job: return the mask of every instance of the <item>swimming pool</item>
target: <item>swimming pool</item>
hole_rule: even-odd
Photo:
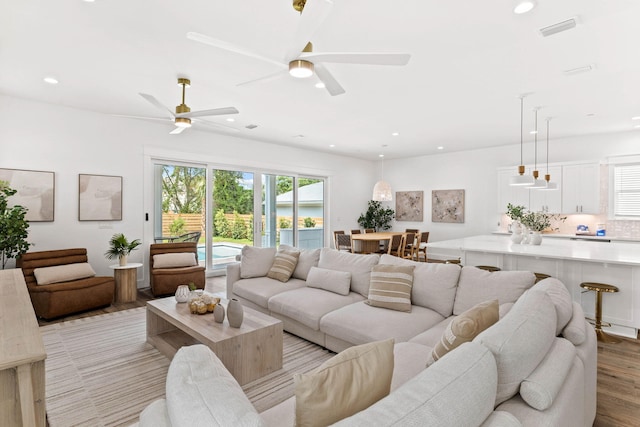
[[[226,262],[230,262],[235,260],[235,256],[240,254],[243,246],[237,246],[230,244],[221,243],[217,243],[212,245],[212,256],[214,264],[221,261]],[[206,259],[206,248],[204,244],[199,244],[197,249],[198,255],[198,260],[202,262]]]

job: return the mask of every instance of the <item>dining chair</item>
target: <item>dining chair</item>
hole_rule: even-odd
[[[361,230],[359,229],[353,229],[352,231],[351,229],[351,234],[361,234]]]
[[[374,233],[375,231],[375,229],[371,228],[367,228],[363,231],[366,233]]]
[[[419,238],[417,250],[416,254],[417,258],[416,259],[421,262],[421,258],[424,258],[424,262],[427,262],[427,245],[429,236],[429,232],[423,232],[419,234]]]
[[[405,229],[405,232],[410,233],[419,234],[419,230],[417,229],[412,229],[409,228]]]
[[[351,236],[347,234],[337,234],[336,237],[336,248],[340,251],[345,251],[352,252],[352,243]]]
[[[416,255],[416,248],[417,248],[415,240],[416,234],[412,232],[404,232],[405,239],[405,243],[403,246],[403,251],[401,255],[402,258],[409,259],[413,260]]]
[[[406,242],[406,238],[404,234],[396,234],[391,237],[388,247],[387,254],[400,257],[402,256],[402,251]]]
[[[333,232],[334,240],[334,245],[337,250],[338,248],[337,235],[341,234],[345,234],[345,231],[341,230],[337,230]]]

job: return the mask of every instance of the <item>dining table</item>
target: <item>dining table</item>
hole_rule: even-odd
[[[356,234],[351,234],[352,244],[352,252],[357,253],[378,253],[380,250],[380,245],[386,243],[387,247],[394,235],[401,235],[405,233],[400,231],[382,231],[384,232],[379,232]]]

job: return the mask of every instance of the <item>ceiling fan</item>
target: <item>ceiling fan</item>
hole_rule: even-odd
[[[218,124],[199,119],[200,117],[221,115],[236,114],[240,112],[234,107],[227,107],[207,110],[193,111],[185,104],[185,92],[187,87],[190,87],[191,81],[186,78],[178,78],[178,85],[182,86],[182,100],[180,105],[176,106],[175,113],[167,107],[160,103],[154,96],[143,93],[138,94],[169,117],[165,118],[143,117],[125,116],[126,117],[153,120],[170,120],[174,123],[176,127],[170,134],[179,134],[192,125],[193,121],[207,126],[224,128],[228,130],[239,131],[231,127]]]
[[[313,47],[309,40],[329,14],[333,4],[332,0],[293,0],[293,8],[301,13],[301,17],[298,28],[291,44],[282,61],[269,58],[234,45],[196,32],[188,32],[186,38],[221,49],[268,62],[283,68],[283,70],[273,74],[238,84],[241,85],[268,80],[278,77],[288,70],[289,74],[297,78],[305,78],[310,77],[315,73],[328,92],[333,96],[345,93],[344,89],[322,63],[342,63],[376,65],[392,65],[396,66],[407,65],[411,55],[407,53],[347,52],[313,52]]]

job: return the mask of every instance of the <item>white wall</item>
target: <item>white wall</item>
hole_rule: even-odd
[[[46,250],[85,246],[88,250],[89,260],[98,274],[112,275],[112,271],[107,267],[114,262],[104,259],[109,239],[114,233],[121,232],[131,238],[143,238],[146,250],[133,251],[129,262],[145,262],[149,244],[153,242],[151,201],[153,193],[152,175],[149,169],[151,155],[187,161],[210,161],[223,166],[256,167],[277,172],[296,172],[329,176],[328,203],[331,214],[327,219],[326,234],[327,245],[331,238],[331,230],[356,228],[358,215],[366,209],[374,180],[374,163],[348,157],[308,151],[198,131],[194,128],[180,135],[168,135],[171,127],[138,120],[119,118],[80,110],[34,102],[22,99],[0,95],[0,167],[6,168],[51,171],[55,172],[55,222],[30,223],[29,241],[35,244],[30,250]],[[112,222],[78,222],[78,177],[80,173],[123,176],[123,220]],[[144,212],[149,212],[151,221],[145,222]],[[139,271],[139,280],[144,275]]]
[[[520,158],[520,144],[516,145],[454,153],[449,153],[392,160],[385,160],[385,178],[391,184],[393,191],[411,191],[424,190],[424,222],[395,222],[393,229],[415,228],[430,232],[429,241],[437,241],[492,232],[496,229],[501,216],[496,213],[497,195],[497,167],[513,166],[515,175]],[[640,153],[640,130],[623,133],[596,135],[550,140],[550,163],[589,160],[598,160],[605,161],[607,157]],[[431,222],[431,191],[448,189],[465,189],[465,222],[461,224],[437,223]],[[525,143],[523,151],[525,164],[533,163],[533,143]],[[540,165],[540,156],[545,153],[544,148],[538,152]],[[539,165],[539,171],[544,171],[543,167]]]

